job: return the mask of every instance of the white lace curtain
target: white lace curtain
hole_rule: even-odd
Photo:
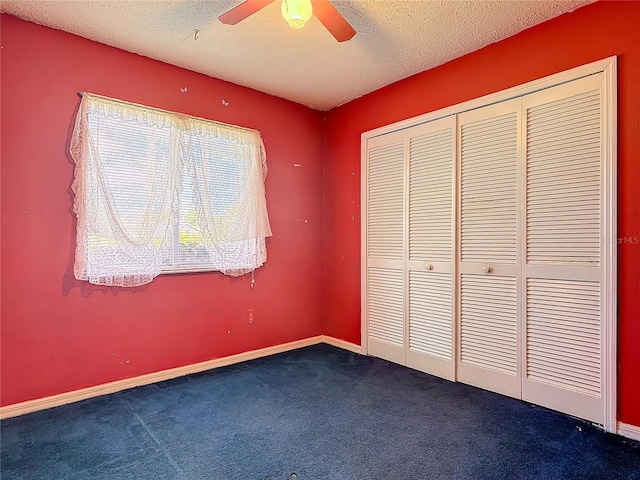
[[[264,184],[266,169],[265,151],[259,132],[84,93],[78,112],[70,150],[76,166],[73,187],[75,193],[74,210],[77,216],[77,243],[74,270],[76,278],[103,285],[134,286],[146,284],[163,271],[216,270],[235,276],[253,271],[266,261],[265,237],[271,235],[266,206]]]

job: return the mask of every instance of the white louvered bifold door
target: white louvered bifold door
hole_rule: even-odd
[[[455,117],[449,117],[409,129],[407,142],[409,159],[408,178],[408,258],[407,263],[408,301],[406,318],[408,318],[406,362],[407,366],[451,380],[455,379],[454,332],[454,251],[455,199],[454,195],[455,179]]]
[[[603,215],[602,108],[601,75],[596,75],[523,97],[523,120],[526,124],[526,261],[524,267],[526,321],[523,327],[524,342],[523,399],[602,424],[604,411],[602,388],[603,380],[601,364],[602,350],[602,259]]]
[[[366,246],[366,276],[363,280],[365,291],[363,297],[363,314],[366,320],[366,338],[369,354],[401,364],[405,364],[405,348],[404,305],[405,299],[404,266],[404,215],[405,139],[405,131],[368,139],[367,144],[367,155],[365,169],[367,177],[365,201],[366,222],[364,242]]]
[[[616,430],[616,216],[616,166],[617,138],[615,58],[538,80],[500,95],[468,103],[362,134],[362,332],[363,352],[425,372],[531,402],[602,424],[608,432]]]
[[[520,397],[521,390],[517,326],[519,304],[518,263],[518,159],[520,143],[520,99],[515,99],[463,113],[458,116],[458,136],[460,161],[459,184],[459,337],[457,376],[459,381],[511,396]]]

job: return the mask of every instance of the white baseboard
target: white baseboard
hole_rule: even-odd
[[[622,422],[618,422],[617,433],[622,436],[635,440],[640,441],[640,426],[629,425]]]
[[[328,336],[320,335],[305,339],[216,359],[152,373],[64,393],[0,407],[0,420],[59,406],[120,391],[131,388],[150,384],[212,369],[243,362],[284,352],[320,343],[326,343],[347,350],[360,353],[360,346]]]
[[[339,348],[353,352],[358,354],[362,354],[362,349],[360,345],[359,345],[329,336],[322,335],[322,342]]]
[[[305,339],[207,361],[175,368],[86,388],[51,396],[10,405],[0,408],[0,420],[59,406],[124,390],[131,388],[150,384],[208,370],[243,362],[321,343],[325,343],[354,353],[361,354],[362,350],[361,346],[347,341],[324,335],[321,335]],[[636,426],[618,422],[617,427],[617,434],[640,442],[640,426]]]

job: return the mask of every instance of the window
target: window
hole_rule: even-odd
[[[103,285],[134,286],[145,284],[162,272],[217,271],[236,276],[255,270],[266,261],[265,237],[271,235],[266,206],[264,187],[266,172],[265,150],[259,132],[252,130],[124,102],[90,94],[83,94],[71,143],[71,154],[75,162],[74,193],[74,210],[77,216],[77,243],[74,270],[76,278]]]

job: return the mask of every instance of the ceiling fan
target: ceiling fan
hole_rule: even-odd
[[[339,43],[352,39],[356,32],[353,28],[328,0],[282,0],[281,12],[283,16],[292,28],[302,28],[310,18],[313,13]],[[225,24],[234,25],[270,4],[276,0],[247,0],[220,16],[219,20]]]

